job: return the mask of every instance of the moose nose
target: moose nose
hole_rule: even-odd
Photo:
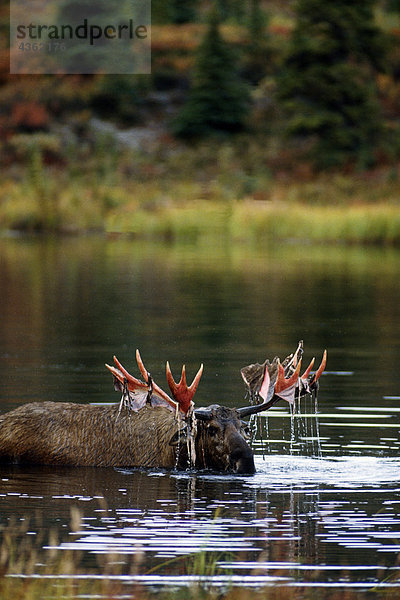
[[[235,466],[235,472],[238,474],[247,474],[251,475],[255,473],[256,472],[253,455],[250,457],[243,457],[236,461]]]
[[[256,471],[254,462],[254,458],[252,450],[247,445],[239,449],[232,453],[231,458],[231,462],[234,472],[238,474],[254,474]]]

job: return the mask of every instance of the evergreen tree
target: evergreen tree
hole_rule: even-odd
[[[222,21],[232,20],[237,22],[242,23],[245,18],[246,12],[246,8],[242,0],[215,0],[216,8]]]
[[[197,0],[169,0],[168,12],[171,22],[177,24],[182,24],[196,21],[196,10]]]
[[[170,19],[169,10],[170,9],[169,2],[165,0],[151,0],[151,18],[152,24],[164,24],[169,23]]]
[[[196,21],[198,12],[199,2],[198,0],[151,0],[151,8],[152,22],[156,24],[165,24],[169,23],[182,24]]]
[[[217,13],[213,13],[207,32],[199,48],[195,65],[193,83],[186,102],[177,118],[173,124],[173,132],[179,137],[201,137],[217,132],[233,132],[242,129],[249,109],[250,100],[248,87],[239,76],[233,49],[222,38],[219,31],[219,21]]]
[[[399,13],[400,11],[400,0],[387,0],[386,5],[387,10],[390,12]]]
[[[257,84],[271,69],[272,54],[270,42],[267,30],[268,22],[267,16],[262,9],[260,0],[249,0],[248,27],[249,42],[244,62],[243,76],[253,84]]]
[[[297,1],[297,22],[292,36],[290,48],[278,80],[278,93],[287,112],[288,133],[310,137],[314,140],[313,155],[317,164],[324,168],[352,160],[362,167],[368,166],[374,159],[374,152],[381,137],[383,122],[379,106],[375,81],[376,70],[382,67],[385,45],[383,35],[375,25],[373,11],[376,0],[301,0]]]

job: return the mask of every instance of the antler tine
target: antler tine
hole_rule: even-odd
[[[294,354],[292,354],[287,364],[286,365],[284,360],[284,365],[285,371],[286,371],[291,368],[295,369],[297,366],[298,362],[301,358],[304,350],[303,349],[303,340],[299,340],[298,346]]]
[[[116,376],[123,384],[123,379],[125,378],[130,386],[131,391],[137,388],[142,388],[146,387],[144,383],[137,379],[128,372],[122,365],[118,360],[116,356],[114,356],[113,359],[117,369],[108,365],[105,366],[114,374],[112,375]]]
[[[191,392],[193,396],[196,391],[198,386],[203,372],[203,364],[201,364],[199,369],[189,389]]]
[[[177,409],[177,402],[170,398],[168,394],[163,390],[151,379],[152,386],[154,391],[169,404]],[[145,367],[143,362],[141,358],[139,350],[137,348],[136,353],[136,358],[139,369],[147,384],[149,383],[150,379],[150,374]]]
[[[325,348],[323,355],[322,361],[311,382],[311,384],[315,384],[318,380],[324,371],[326,366],[327,358],[327,352]]]
[[[296,385],[299,378],[299,374],[301,366],[301,360],[299,360],[296,369],[293,374],[289,377],[285,379],[284,368],[279,364],[279,369],[277,381],[275,387],[275,394],[281,398],[285,400],[290,404],[294,404],[295,394]]]
[[[190,387],[187,386],[185,366],[183,364],[181,376],[179,383],[176,383],[173,377],[168,360],[166,366],[166,371],[167,381],[174,398],[179,404],[182,411],[186,414],[190,407],[194,395],[197,389],[203,370],[203,365],[202,363]]]
[[[174,397],[175,397],[177,391],[178,385],[175,381],[172,374],[169,363],[167,360],[166,365],[166,375],[168,384],[171,392]]]
[[[289,388],[296,383],[298,379],[301,366],[301,360],[298,361],[297,367],[293,374],[289,378],[285,378],[284,369],[282,365],[279,365],[279,369],[278,376],[275,388],[275,393],[281,392]]]
[[[315,361],[315,356],[311,361],[309,365],[301,377],[301,379],[307,379],[310,373]]]
[[[147,382],[149,377],[149,373],[145,367],[140,355],[140,353],[138,349],[136,349],[136,360],[140,371],[146,382]]]

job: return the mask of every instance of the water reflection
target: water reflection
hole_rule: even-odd
[[[318,418],[310,402],[302,402],[293,420],[283,404],[259,421],[255,477],[220,476],[203,473],[167,473],[104,469],[68,469],[0,467],[0,523],[7,524],[13,517],[31,520],[29,532],[40,547],[50,545],[50,530],[58,531],[57,552],[77,547],[89,561],[111,549],[123,557],[142,556],[136,579],[152,585],[186,585],[192,575],[185,568],[186,558],[204,551],[219,563],[212,583],[316,585],[374,586],[386,579],[397,586],[400,493],[399,432],[399,378],[397,366],[400,356],[400,254],[395,250],[352,249],[287,246],[257,250],[238,246],[216,247],[164,246],[95,238],[61,239],[0,239],[0,346],[0,412],[28,401],[43,400],[90,402],[118,401],[103,365],[115,354],[134,372],[134,349],[139,346],[146,364],[159,384],[165,384],[164,365],[168,358],[175,373],[184,361],[191,376],[203,361],[206,369],[196,397],[197,405],[219,402],[232,406],[246,404],[239,369],[247,363],[289,353],[301,338],[305,340],[306,360],[328,348],[328,371],[321,381]],[[84,515],[78,532],[70,530],[70,507],[78,507]]]
[[[195,553],[205,552],[217,558],[218,574],[213,583],[218,585],[227,580],[243,585],[289,583],[315,584],[316,576],[320,585],[328,585],[336,581],[373,587],[389,575],[394,585],[397,570],[396,557],[399,551],[400,460],[394,459],[349,457],[332,460],[290,456],[271,456],[267,462],[257,458],[257,474],[253,477],[216,476],[211,474],[169,473],[103,469],[59,469],[57,473],[48,468],[33,468],[28,471],[15,467],[3,468],[0,502],[3,507],[2,520],[16,514],[23,515],[45,507],[42,518],[33,522],[30,527],[31,534],[57,526],[59,533],[58,551],[79,550],[89,557],[112,552],[123,562],[133,555],[141,555],[141,569],[130,578],[145,583],[163,585],[174,583],[187,584],[190,573],[185,575],[182,560]],[[83,516],[79,530],[71,531],[68,526],[70,506],[79,506]]]
[[[372,395],[375,401],[398,392],[396,363],[399,359],[400,307],[399,301],[400,265],[398,252],[332,248],[280,247],[257,252],[237,247],[207,248],[148,246],[126,240],[83,239],[57,240],[0,240],[0,297],[2,309],[0,348],[3,387],[2,401],[9,403],[46,396],[81,401],[83,394],[92,401],[108,401],[111,395],[103,365],[115,352],[124,364],[134,365],[134,349],[139,346],[146,363],[159,381],[165,381],[163,366],[167,358],[176,369],[185,361],[191,373],[204,361],[205,370],[197,401],[203,404],[215,399],[230,403],[242,403],[243,391],[238,369],[254,360],[261,361],[270,354],[286,355],[300,339],[304,339],[307,356],[320,356],[323,347],[329,348],[328,370],[355,372],[351,380],[334,379],[324,394],[324,405],[346,404],[350,395],[354,404]]]
[[[280,408],[273,408],[257,417],[256,434],[253,444],[255,451],[263,455],[282,453],[297,454],[313,456],[340,455],[346,454],[355,455],[377,454],[391,456],[398,456],[400,444],[399,431],[399,408],[394,406],[379,407],[363,406],[350,406],[336,407],[334,412],[316,411],[311,400],[306,398],[297,403],[294,412]]]

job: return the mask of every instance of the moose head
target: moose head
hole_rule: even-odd
[[[135,378],[114,358],[115,367],[106,365],[113,375],[115,388],[123,393],[121,402],[130,409],[136,412],[146,405],[153,406],[162,406],[175,412],[176,416],[184,421],[183,427],[178,430],[169,444],[179,446],[182,455],[188,452],[193,467],[240,473],[255,473],[253,453],[248,443],[249,438],[247,425],[242,419],[267,410],[281,399],[293,404],[296,396],[318,392],[318,381],[326,366],[326,350],[321,363],[316,373],[310,373],[314,362],[314,358],[302,375],[300,375],[303,344],[301,340],[295,353],[290,355],[282,362],[276,356],[271,363],[268,359],[262,364],[256,363],[243,368],[241,374],[251,401],[249,406],[233,408],[213,404],[203,408],[195,408],[193,398],[199,384],[203,369],[201,365],[191,385],[187,386],[185,366],[183,366],[180,380],[177,384],[172,375],[169,363],[166,363],[166,374],[172,398],[156,384],[144,366],[138,349],[136,353],[136,360],[144,381]]]

